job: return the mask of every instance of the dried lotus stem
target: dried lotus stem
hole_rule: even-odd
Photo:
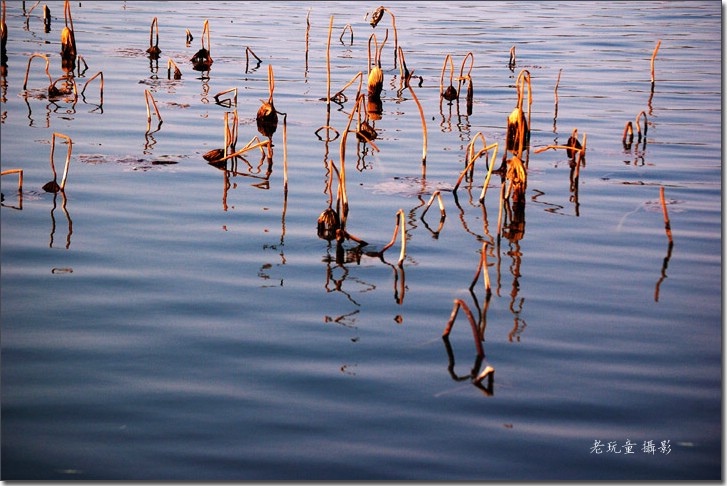
[[[347,30],[350,32],[350,45],[352,45],[354,36],[352,27],[350,24],[346,24],[343,29],[339,38],[340,41],[343,45],[343,37]]]
[[[0,175],[7,175],[17,173],[18,175],[18,191],[22,191],[23,181],[23,169],[10,169],[1,172]]]
[[[249,54],[253,54],[252,55],[258,62],[262,62],[261,58],[258,57],[252,50],[249,46],[246,46],[246,64],[249,60]]]
[[[451,101],[458,98],[458,91],[454,89],[453,85],[454,71],[454,66],[452,58],[449,53],[445,58],[441,73],[440,80],[440,103],[442,98],[446,99],[449,101]],[[447,67],[448,61],[450,68],[450,80],[449,85],[445,90],[444,85],[444,78]]]
[[[651,60],[651,79],[652,87],[653,87],[655,80],[654,67],[655,59],[661,43],[660,39],[657,43],[652,55]]]
[[[330,56],[330,48],[332,28],[334,16],[331,15],[329,23],[328,36],[326,56],[327,74],[327,104],[330,110],[331,90],[331,79]]]
[[[68,61],[75,60],[77,52],[76,47],[73,24],[69,0],[65,0],[64,5],[64,12],[65,26],[61,33],[61,56],[64,61]]]
[[[73,93],[75,101],[78,97],[77,85],[74,77],[62,76],[51,83],[48,89],[49,96],[53,97],[60,96],[67,94]],[[65,81],[66,85],[66,89],[62,90],[56,87],[56,84],[61,80]],[[68,88],[67,84],[71,85],[70,91]]]
[[[557,150],[559,149],[566,150],[569,158],[573,158],[576,153],[581,154],[585,153],[586,149],[585,142],[586,138],[586,134],[584,134],[583,143],[579,142],[578,137],[577,129],[574,128],[572,134],[565,145],[550,145],[536,149],[533,153],[538,154],[548,150]],[[625,144],[627,131],[632,130],[630,122],[629,122],[624,132],[624,142]],[[633,137],[632,131],[631,132],[631,136]]]
[[[149,47],[146,51],[153,59],[157,58],[161,52],[161,50],[158,46],[159,40],[159,30],[157,17],[154,17],[151,24],[150,28],[150,32]],[[155,41],[153,36],[155,26],[156,28],[156,38]]]
[[[479,203],[484,204],[484,201],[486,193],[492,173],[495,162],[497,156],[497,152],[499,147],[498,143],[495,143],[486,148],[482,150],[485,151],[494,146],[494,149],[492,157],[490,161],[487,175],[483,185],[482,191],[479,199]]]
[[[347,101],[347,97],[343,94],[346,89],[350,86],[358,79],[359,83],[358,92],[360,92],[362,85],[362,81],[363,75],[362,71],[359,71],[345,86],[334,95],[330,98],[337,102],[343,102]]]
[[[515,55],[516,46],[513,45],[510,50],[509,53],[509,61],[508,65],[511,70],[513,70],[516,64],[516,53]]]
[[[251,55],[257,60],[258,64],[259,65],[262,61],[251,49],[250,47],[246,47],[245,56],[246,54],[246,66],[245,70],[246,74],[248,72],[249,62],[249,54],[253,54]]]
[[[422,123],[423,137],[422,164],[422,174],[425,178],[426,167],[427,147],[427,132],[426,121],[423,109],[410,83],[411,73],[405,81],[408,88],[419,110],[420,115]],[[404,62],[404,57],[403,52],[399,46],[399,51],[402,62],[402,65]]]
[[[84,95],[85,90],[89,83],[95,79],[95,78],[100,77],[100,104],[103,104],[104,79],[104,76],[102,71],[100,71],[87,80],[83,87],[81,91],[81,95]]]
[[[441,195],[439,189],[432,194],[432,195],[427,203],[425,208],[421,215],[423,219],[433,202],[436,196],[438,200],[440,212],[442,218],[446,217],[445,209]]]
[[[238,91],[236,87],[235,88],[231,88],[220,92],[214,95],[214,98],[217,103],[221,104],[225,103],[229,106],[237,106]],[[220,97],[229,93],[233,93],[232,99],[224,99],[220,100]]]
[[[478,357],[479,356],[484,356],[484,353],[473,315],[466,303],[460,299],[455,299],[452,311],[443,333],[443,338],[448,338],[453,326],[460,308],[462,308],[468,319],[472,330]]]
[[[471,291],[474,287],[479,277],[480,272],[483,272],[483,279],[486,291],[486,295],[489,296],[491,295],[491,286],[489,276],[487,260],[486,255],[488,242],[484,241],[482,246],[481,255],[477,270],[470,286]]]
[[[392,19],[392,26],[394,33],[394,68],[396,68],[397,61],[398,43],[398,37],[394,14],[389,10],[383,6],[379,6],[372,14],[371,25],[375,28],[378,23],[381,19],[384,12],[388,12]]]
[[[558,96],[558,92],[557,92],[561,76],[562,71],[562,67],[559,71],[557,79],[554,90],[555,102],[556,108],[559,100]]]
[[[665,200],[664,186],[660,186],[660,199],[663,211],[665,226],[665,230],[670,244],[674,243],[673,242],[670,221]]]
[[[383,71],[381,70],[378,58],[379,50],[375,34],[373,34],[369,37],[368,52],[368,61],[369,71],[367,84],[368,88],[368,93],[369,99],[379,101],[383,87]],[[374,56],[372,61],[371,54],[371,41],[373,40],[375,45],[374,50]]]
[[[49,59],[45,54],[34,53],[29,57],[27,66],[25,76],[23,87],[23,91],[27,89],[27,84],[29,75],[29,71],[32,59],[39,57],[45,59],[46,63],[45,70],[49,80],[49,86],[53,84],[53,81],[49,72]]]
[[[173,60],[170,58],[168,61],[168,79],[172,79],[172,68],[174,68],[174,72],[173,77],[176,81],[177,80],[181,79],[182,75],[181,71]]]
[[[233,153],[227,155],[216,161],[218,162],[222,162],[232,158],[237,157],[250,150],[257,148],[259,148],[262,154],[266,154],[262,147],[268,147],[268,157],[271,158],[271,145],[270,140],[260,141],[256,135],[252,140],[241,149]]]
[[[622,142],[624,145],[631,144],[633,141],[633,123],[630,121],[628,121],[625,126],[623,134]],[[628,140],[627,142],[627,138],[628,136]]]
[[[406,224],[404,211],[401,209],[399,209],[396,214],[396,224],[392,238],[390,242],[381,250],[381,255],[392,246],[396,240],[397,232],[400,232],[401,236],[401,246],[400,257],[398,261],[398,266],[401,267],[405,258],[406,250]]]
[[[461,86],[461,82],[465,80],[469,80],[468,87],[472,85],[471,77],[471,73],[473,68],[474,62],[474,56],[472,52],[468,52],[464,58],[461,65],[460,72],[459,81],[457,92],[457,97],[459,98]],[[466,62],[469,57],[470,63],[468,71],[466,75],[464,73],[464,69]],[[469,88],[468,93],[469,95]]]
[[[636,125],[638,136],[638,142],[640,142],[642,138],[641,125],[640,121],[643,114],[644,124],[643,136],[645,140],[648,128],[648,120],[645,111],[641,111],[636,118]]]
[[[151,120],[151,114],[150,101],[154,108],[156,115],[161,123],[162,119],[157,104],[149,90],[145,90],[145,96],[147,115],[147,121],[150,122]]]
[[[68,136],[58,133],[53,133],[50,156],[50,163],[53,174],[53,180],[44,185],[43,188],[48,192],[58,192],[59,190],[63,192],[66,184],[72,149],[72,141]],[[62,180],[59,187],[56,182],[57,174],[55,169],[54,158],[55,145],[56,137],[66,138],[68,145],[68,150]]]
[[[494,154],[489,168],[488,173],[480,200],[484,200],[484,195],[486,191],[486,187],[489,182],[497,151],[498,143],[494,143],[481,149],[476,155],[474,152],[474,144],[478,137],[482,139],[484,145],[486,144],[485,139],[481,132],[478,132],[468,146],[467,151],[468,163],[462,171],[454,187],[453,192],[455,193],[467,173],[473,169],[475,161],[483,155],[485,155],[490,149],[495,148],[495,154]]]

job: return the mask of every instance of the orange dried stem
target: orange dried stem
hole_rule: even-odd
[[[56,173],[54,163],[54,159],[55,143],[56,137],[60,137],[66,139],[68,143],[68,148],[66,160],[62,180],[60,186],[60,190],[64,191],[65,186],[67,178],[69,168],[72,149],[72,140],[68,136],[58,133],[52,133],[52,142],[50,158],[51,167],[54,175],[54,181],[56,178]]]
[[[151,114],[150,101],[154,108],[156,115],[161,123],[162,119],[156,102],[149,90],[145,90],[145,98],[147,113],[147,121],[150,122],[151,120]]]
[[[422,213],[421,218],[423,218],[431,206],[436,196],[438,200],[440,212],[442,218],[446,217],[446,214],[442,198],[439,189],[432,194],[432,195],[427,203],[423,212]]]
[[[100,77],[100,103],[103,104],[104,79],[104,77],[103,72],[100,71],[87,80],[82,89],[81,92],[82,96],[84,93],[86,88],[91,82],[92,81],[98,77]]]
[[[662,185],[660,188],[660,198],[663,211],[665,226],[665,230],[670,244],[673,243],[671,228],[666,204],[665,199],[664,188]]]
[[[9,169],[11,170],[1,171],[0,175],[7,175],[17,173],[18,175],[18,191],[22,191],[23,181],[23,169]]]
[[[27,84],[29,75],[29,71],[32,59],[39,57],[45,59],[46,63],[45,70],[49,80],[49,86],[53,84],[51,76],[49,72],[49,59],[45,54],[34,53],[29,57],[23,86],[23,90],[27,90]]]
[[[154,17],[150,27],[150,42],[149,47],[158,47],[159,39],[159,33],[158,22],[157,17]],[[154,36],[153,38],[154,28],[156,25],[156,38],[155,42],[153,42]]]
[[[661,40],[660,39],[657,43],[652,55],[651,60],[651,79],[652,85],[655,81],[654,66],[656,56],[660,46],[661,42]]]

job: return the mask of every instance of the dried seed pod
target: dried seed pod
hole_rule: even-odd
[[[442,95],[442,97],[448,101],[452,101],[457,99],[458,97],[456,89],[451,84],[450,86],[446,88],[446,89]]]
[[[582,149],[582,146],[578,139],[577,129],[574,129],[566,144],[569,148],[565,150],[569,159],[574,159],[576,154]]]
[[[371,69],[369,74],[368,81],[368,95],[369,99],[376,100],[380,100],[381,93],[383,88],[383,73],[381,69],[377,65]]]
[[[383,17],[384,11],[385,13],[385,9],[383,6],[379,6],[371,15],[370,25],[374,28],[376,27]]]
[[[337,212],[330,207],[323,211],[317,220],[317,233],[320,238],[329,241],[336,239],[337,233],[340,227],[340,221]]]
[[[211,67],[213,60],[211,57],[211,48],[209,24],[208,20],[205,20],[201,39],[202,47],[190,60],[193,65],[193,69],[199,71],[208,71]],[[207,49],[205,46],[205,32],[207,35]]]
[[[274,134],[277,128],[278,120],[278,115],[273,103],[274,81],[274,76],[272,67],[270,64],[268,67],[269,93],[269,97],[268,101],[261,100],[262,105],[258,110],[256,117],[258,131],[263,135],[269,138]]]
[[[377,133],[375,129],[365,120],[359,127],[357,134],[357,138],[362,141],[368,141],[373,140],[377,138]]]
[[[62,69],[69,71],[74,69],[77,53],[76,46],[69,0],[65,0],[64,7],[65,25],[61,33],[61,49]]]

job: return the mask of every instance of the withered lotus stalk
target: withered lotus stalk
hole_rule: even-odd
[[[6,19],[6,5],[5,0],[2,0],[2,17],[0,20],[0,33],[1,61],[3,66],[7,65],[8,58],[6,49],[8,32],[7,28]]]
[[[383,17],[384,12],[386,12],[391,16],[392,22],[392,26],[394,33],[394,67],[396,68],[398,48],[398,35],[395,21],[395,17],[393,13],[382,5],[373,12],[371,18],[370,23],[373,28],[375,28]]]
[[[381,93],[383,88],[383,72],[380,67],[379,58],[380,51],[378,45],[375,34],[373,34],[369,37],[368,50],[368,54],[369,72],[367,85],[368,87],[368,96],[370,100],[376,101],[380,100]],[[374,55],[372,61],[371,54],[371,43],[372,39],[374,43]],[[383,48],[383,42],[381,47]]]
[[[150,27],[150,34],[149,47],[146,51],[149,55],[150,59],[154,60],[158,58],[161,52],[161,50],[158,45],[159,41],[159,33],[158,22],[157,17],[154,17]],[[153,33],[156,26],[156,40],[154,41]]]
[[[23,183],[23,169],[10,169],[1,172],[0,175],[18,174],[18,191],[22,191]]]
[[[174,68],[174,72],[173,77],[176,81],[182,78],[182,74],[181,71],[173,60],[170,58],[168,61],[168,79],[172,79],[172,68]]]
[[[441,74],[440,81],[440,96],[448,101],[452,101],[458,98],[459,93],[453,86],[454,67],[451,55],[447,54],[445,58]],[[448,60],[450,65],[450,81],[449,85],[445,90],[444,85],[444,76],[447,66]]]
[[[270,138],[276,131],[278,122],[278,115],[273,103],[274,81],[274,77],[272,65],[268,65],[269,98],[266,102],[262,100],[262,104],[257,113],[256,118],[258,131],[263,135]]]
[[[336,239],[337,232],[340,228],[340,221],[337,212],[330,207],[323,211],[317,220],[317,233],[319,238],[329,241]]]
[[[208,19],[206,19],[203,25],[203,30],[201,40],[202,47],[190,60],[193,65],[193,69],[200,71],[208,71],[210,68],[213,61],[211,54],[211,49],[210,32]],[[205,47],[205,32],[207,36],[207,47]]]
[[[23,90],[27,90],[27,84],[29,76],[29,71],[32,60],[37,57],[45,59],[46,63],[45,68],[46,75],[48,76],[49,82],[49,89],[53,82],[49,72],[49,59],[45,54],[34,53],[29,57],[23,86]]]
[[[574,129],[566,144],[567,147],[566,152],[569,159],[574,159],[576,154],[580,152],[583,147],[578,139],[578,135],[577,128]]]
[[[75,65],[75,61],[77,54],[73,25],[69,0],[65,0],[64,5],[64,9],[65,25],[61,33],[61,53],[62,63],[64,68],[70,67],[72,69]]]
[[[370,25],[374,28],[376,27],[383,17],[384,11],[385,13],[385,9],[383,6],[379,6],[371,15]]]
[[[521,153],[523,149],[528,146],[530,134],[529,124],[530,114],[530,107],[532,103],[532,95],[529,70],[522,70],[518,76],[516,83],[518,98],[517,104],[515,108],[508,117],[507,128],[507,139],[506,150]],[[523,109],[524,93],[526,81],[528,89],[528,115],[526,119]]]
[[[68,136],[58,133],[53,133],[50,156],[50,163],[53,174],[53,180],[47,183],[43,186],[43,190],[47,192],[56,192],[60,191],[63,192],[65,188],[69,168],[72,149],[72,141]],[[64,171],[61,183],[59,186],[57,183],[57,175],[54,163],[54,154],[56,137],[65,138],[68,143],[68,148]]]

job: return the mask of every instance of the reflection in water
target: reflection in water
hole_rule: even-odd
[[[70,249],[72,230],[72,221],[69,213],[67,209],[67,198],[64,190],[53,194],[53,206],[50,213],[52,225],[51,227],[49,248],[53,248],[54,240],[54,236],[56,229],[56,222],[54,214],[57,207],[57,199],[59,193],[62,198],[61,208],[68,222],[68,229],[65,248]]]
[[[665,230],[668,240],[667,254],[663,261],[661,272],[661,276],[656,285],[654,298],[655,302],[658,302],[659,296],[660,286],[663,280],[667,278],[666,272],[673,248],[673,241],[670,220],[668,215],[667,204],[665,199],[664,188],[662,185],[660,188],[660,199],[662,207],[665,225]]]
[[[145,134],[145,141],[143,153],[146,155],[152,155],[153,149],[157,142],[155,138],[154,139],[154,134],[160,131],[163,121],[160,119],[157,126],[155,130],[151,130],[150,119],[147,123],[147,128]]]
[[[479,329],[469,308],[463,300],[459,299],[455,299],[453,308],[448,322],[442,335],[442,337],[448,357],[448,371],[451,377],[456,381],[471,380],[474,385],[482,390],[486,396],[492,396],[494,392],[494,368],[488,365],[484,370],[480,371],[485,356],[484,349],[482,345],[483,338]],[[472,332],[476,350],[476,356],[474,364],[471,370],[468,374],[459,376],[454,372],[455,360],[449,337],[460,308],[463,310],[469,322]],[[481,383],[487,378],[487,386]]]

